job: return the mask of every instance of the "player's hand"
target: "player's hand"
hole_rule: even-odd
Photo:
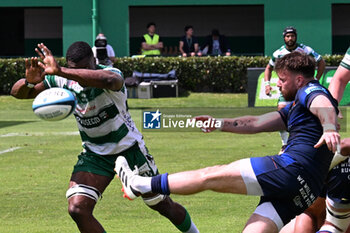
[[[26,79],[29,83],[36,84],[40,82],[44,79],[44,73],[40,66],[38,64],[38,59],[37,57],[33,57],[29,59],[25,59],[25,66],[26,70],[25,73]]]
[[[335,153],[340,146],[340,134],[336,131],[327,131],[323,133],[323,134],[317,143],[317,144],[314,145],[314,148],[319,148],[321,145],[326,144],[327,144],[328,149],[334,153]]]
[[[195,122],[199,121],[203,122],[204,125],[204,122],[212,121],[214,120],[215,122],[215,118],[211,117],[213,116],[205,115],[200,115],[202,116],[197,116],[193,118],[197,121]],[[200,128],[204,133],[209,133],[217,129],[215,126],[211,127],[210,126],[212,125],[216,125],[214,124],[210,124],[209,123],[209,127],[204,127],[204,126]]]
[[[341,110],[339,109],[338,117],[339,119],[343,119],[343,116]]]
[[[43,61],[44,62],[38,62],[39,65],[45,72],[47,74],[55,75],[59,73],[60,69],[60,67],[57,63],[53,55],[49,49],[42,43],[37,45],[39,49],[36,48],[35,50],[40,57]],[[40,52],[39,50],[40,48]]]
[[[269,85],[265,85],[265,94],[269,96],[271,95],[271,93],[272,87]]]

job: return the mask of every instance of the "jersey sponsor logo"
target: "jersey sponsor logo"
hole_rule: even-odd
[[[85,118],[80,116],[76,114],[75,115],[77,122],[82,126],[86,128],[91,128],[99,126],[108,120],[113,118],[119,113],[118,110],[115,105],[111,105],[106,108],[101,110],[98,114],[91,117],[87,117]]]
[[[327,93],[325,89],[323,87],[319,86],[312,86],[308,87],[306,90],[305,88],[305,93],[308,94],[309,94],[314,91],[321,91],[325,93]]]

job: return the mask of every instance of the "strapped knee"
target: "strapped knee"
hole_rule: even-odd
[[[341,233],[345,232],[349,225],[350,221],[350,211],[345,212],[341,212],[333,210],[332,210],[330,205],[328,201],[326,203],[326,207],[327,212],[326,217],[326,221],[331,223],[337,227],[337,228],[328,224],[323,226],[322,227],[320,230],[330,231],[336,233]]]
[[[67,190],[66,194],[66,198],[68,199],[74,196],[80,195],[85,196],[94,200],[97,202],[101,197],[102,199],[102,194],[95,188],[94,187],[82,184],[76,184]]]
[[[144,203],[149,206],[153,206],[156,205],[165,199],[166,196],[162,194],[157,194],[156,196],[148,197],[149,198],[143,197],[143,199]]]

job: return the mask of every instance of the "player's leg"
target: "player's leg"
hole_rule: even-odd
[[[197,228],[191,219],[190,215],[184,207],[178,203],[173,201],[168,195],[159,194],[155,194],[146,194],[142,196],[144,203],[152,209],[158,211],[162,215],[170,220],[181,232],[194,233],[199,232]],[[135,146],[122,154],[125,156],[124,161],[129,166],[136,169],[132,172],[142,176],[149,177],[155,176],[158,174],[158,170],[153,158],[148,152],[145,147],[141,146],[141,150],[139,146]]]
[[[104,230],[100,223],[94,218],[93,211],[96,203],[100,198],[105,189],[109,184],[115,175],[113,168],[113,164],[115,160],[116,156],[102,156],[91,153],[83,153],[78,156],[78,160],[74,168],[66,195],[68,202],[68,211],[73,220],[75,221],[78,227],[81,232],[104,232]]]
[[[228,193],[244,194],[260,196],[266,195],[266,197],[262,197],[261,203],[254,213],[260,216],[257,221],[255,215],[248,225],[246,231],[253,229],[255,224],[260,225],[260,220],[267,218],[271,220],[275,225],[267,224],[263,229],[274,232],[279,230],[298,214],[302,212],[307,208],[311,198],[315,196],[319,191],[320,187],[312,183],[307,175],[300,166],[282,154],[281,156],[276,156],[256,157],[248,159],[244,159],[225,165],[215,166],[192,171],[182,172],[169,175],[164,174],[153,177],[143,177],[135,175],[130,169],[124,157],[119,157],[116,162],[116,170],[121,179],[127,193],[133,199],[141,194],[150,193],[174,194],[187,195],[197,193],[206,190]],[[306,185],[309,191],[308,195],[301,197],[300,189]],[[298,195],[298,203],[294,200],[296,195]],[[296,177],[294,174],[300,174]]]
[[[326,212],[326,217],[325,224],[321,227],[320,232],[327,230],[333,232],[345,232],[349,226],[350,220],[350,182],[349,178],[350,174],[350,163],[349,158],[336,166],[329,172],[327,182],[327,187]],[[348,144],[349,140],[346,139],[342,141],[341,147],[341,152],[348,156],[349,152]]]
[[[280,230],[279,233],[294,233],[294,230],[295,220],[296,222],[295,218],[293,219]]]
[[[170,220],[181,232],[194,233],[199,233],[198,229],[192,221],[190,215],[184,207],[178,203],[173,201],[168,195],[164,195],[160,194],[156,195],[152,194],[150,197],[146,195],[142,197],[146,205],[148,206]]]
[[[318,197],[314,203],[303,213],[296,217],[296,219],[294,229],[294,233],[313,233],[317,231],[322,225],[324,221],[325,217],[325,198],[323,197]]]
[[[76,223],[78,227],[81,232],[105,232],[103,228],[99,222],[94,218],[93,214],[93,210],[97,201],[98,201],[102,194],[105,189],[108,185],[112,179],[111,177],[93,174],[88,172],[77,172],[72,174],[69,186],[67,193],[68,203],[68,209],[69,213],[72,218]]]
[[[151,177],[143,177],[135,175],[131,170],[125,158],[119,156],[116,162],[116,171],[122,182],[124,187],[124,190],[131,200],[142,194],[150,193],[150,192],[168,195],[171,193],[185,195],[194,194],[206,190],[211,190],[219,192],[230,193],[245,194],[247,193],[246,186],[240,174],[240,165],[241,161],[237,161],[226,165],[214,166],[196,170],[181,172],[169,175],[167,173]]]
[[[269,218],[253,213],[246,224],[244,228],[243,233],[277,233],[278,231],[278,229],[274,221]]]
[[[335,202],[329,198],[327,196],[326,203],[326,217],[325,222],[318,232],[319,233],[327,232],[336,233],[344,233],[348,229],[350,222],[350,204],[340,204]]]
[[[206,190],[210,190],[225,193],[229,193],[246,194],[246,186],[241,176],[240,169],[240,165],[241,161],[236,161],[226,165],[220,165],[214,166],[192,171],[189,171],[172,174],[168,176],[169,190],[172,193],[177,194],[181,194],[185,195],[197,193]]]

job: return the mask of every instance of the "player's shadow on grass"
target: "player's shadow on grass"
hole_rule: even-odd
[[[34,121],[0,121],[0,128],[3,128],[17,125],[22,124],[36,122]]]

